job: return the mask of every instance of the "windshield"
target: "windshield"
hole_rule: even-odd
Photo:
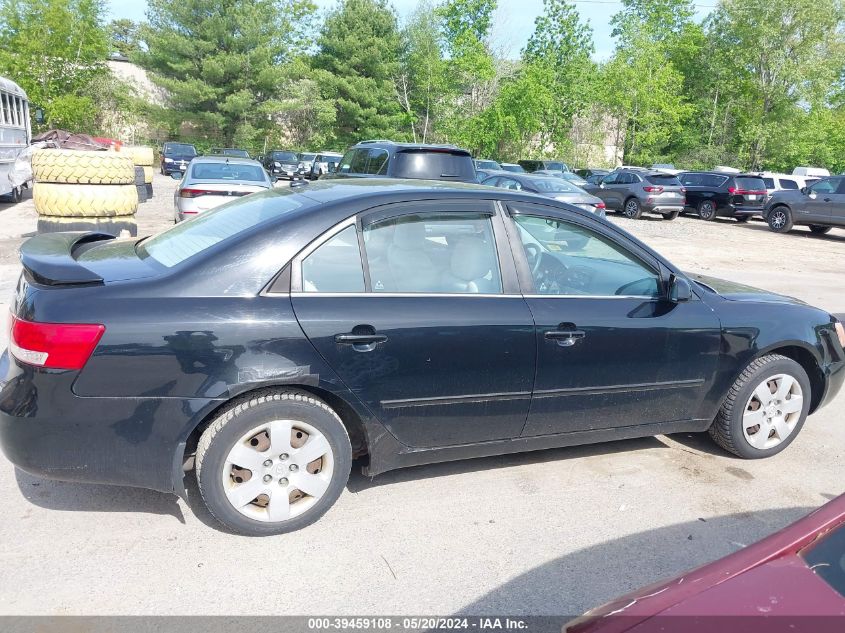
[[[571,183],[561,178],[537,178],[530,180],[529,186],[530,186],[541,192],[548,193],[583,193],[583,191]]]
[[[276,161],[295,162],[299,160],[296,154],[292,152],[276,151],[278,152],[272,152],[271,155],[272,159]]]
[[[205,212],[188,221],[182,222],[140,243],[137,248],[140,257],[148,256],[167,267],[173,267],[215,245],[256,226],[273,220],[301,206],[301,202],[294,196],[295,190],[276,190],[253,195]]]
[[[190,178],[200,180],[219,180],[248,181],[265,183],[269,181],[263,168],[257,165],[249,164],[221,162],[203,162],[199,163],[193,162],[190,168]]]
[[[313,161],[316,155],[315,153],[302,153],[299,155],[299,159],[303,161]]]
[[[476,168],[479,169],[496,170],[500,170],[503,168],[496,161],[488,160],[476,160]]]
[[[838,527],[810,546],[810,550],[801,553],[809,567],[832,588],[845,598],[845,553],[845,524]]]
[[[187,144],[174,143],[165,145],[164,151],[165,155],[176,154],[180,155],[195,156],[197,155],[196,149],[193,145]]]

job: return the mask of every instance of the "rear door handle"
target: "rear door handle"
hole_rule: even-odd
[[[586,332],[579,330],[553,330],[551,331],[547,331],[544,336],[548,340],[556,341],[558,345],[566,347],[575,345],[579,340],[586,337]]]
[[[386,335],[374,334],[338,334],[334,337],[337,344],[350,345],[365,345],[376,344],[385,342],[389,339]]]

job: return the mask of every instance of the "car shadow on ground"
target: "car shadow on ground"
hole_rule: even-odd
[[[796,226],[785,235],[793,237],[805,238],[822,241],[832,242],[845,243],[845,232],[833,227],[827,234],[814,234],[805,226]],[[750,222],[743,225],[743,228],[769,233],[773,233],[765,223],[756,223]]]
[[[512,579],[459,610],[458,615],[538,615],[565,616],[549,622],[548,630],[560,631],[564,621],[619,596],[660,580],[666,580],[727,555],[764,538],[804,516],[816,508],[804,507],[786,508],[733,514],[712,518],[704,518],[629,535],[580,550],[553,560]],[[543,625],[530,630],[545,631]],[[819,505],[825,502],[820,497]]]
[[[656,437],[640,438],[570,447],[540,450],[487,457],[450,461],[399,469],[381,474],[373,478],[360,473],[363,462],[359,461],[354,462],[347,489],[354,493],[379,486],[411,481],[526,465],[532,465],[550,462],[584,458],[597,455],[604,455],[656,448],[671,448]]]
[[[116,512],[146,513],[172,516],[184,525],[185,519],[176,495],[138,488],[48,480],[31,475],[15,467],[15,473],[17,484],[23,496],[31,503],[42,508],[59,511]]]

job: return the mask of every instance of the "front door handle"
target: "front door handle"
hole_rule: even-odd
[[[548,340],[553,340],[560,346],[567,347],[575,345],[581,339],[585,338],[586,334],[584,331],[578,330],[553,330],[551,331],[547,331],[544,336]]]
[[[824,201],[827,202],[829,202],[833,199],[825,197],[827,198],[824,198]]]
[[[365,345],[376,344],[385,342],[389,339],[386,335],[374,334],[353,334],[337,334],[335,337],[335,343],[343,345]]]

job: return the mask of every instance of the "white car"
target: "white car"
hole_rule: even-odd
[[[174,194],[174,222],[178,222],[195,216],[234,199],[256,192],[271,189],[273,184],[269,176],[261,164],[256,160],[219,156],[199,157],[191,161],[183,175],[176,171],[171,177],[181,181]]]
[[[330,163],[336,166],[340,161],[343,154],[331,152],[321,152],[314,157],[310,170],[307,173],[308,177],[313,180],[332,171]]]

